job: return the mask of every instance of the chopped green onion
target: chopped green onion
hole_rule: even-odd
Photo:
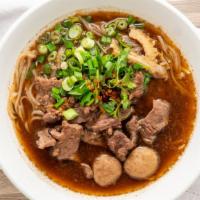
[[[108,61],[105,65],[106,70],[105,75],[107,78],[110,77],[114,76],[113,75],[112,73],[114,68],[114,64],[110,61]]]
[[[66,37],[66,36],[68,32],[68,28],[65,28],[63,26],[60,32],[61,35]]]
[[[41,36],[40,37],[38,41],[39,43],[46,44],[50,42],[50,32],[47,32],[45,33]]]
[[[127,22],[129,25],[135,23],[136,21],[136,19],[131,16],[128,16],[127,21]]]
[[[49,54],[47,59],[49,63],[50,62],[55,61],[57,55],[57,51],[54,51]]]
[[[68,58],[73,55],[73,50],[71,49],[66,49],[65,54],[67,58]]]
[[[50,64],[45,64],[43,67],[43,73],[48,76],[51,74],[52,69]]]
[[[102,108],[103,106],[103,108],[109,115],[113,115],[116,108],[116,104],[117,105],[115,101],[112,100],[107,103],[103,103]]]
[[[68,93],[69,95],[78,96],[82,96],[88,92],[89,92],[89,90],[86,85],[86,82],[85,81],[81,81],[78,85],[74,86],[74,88],[70,91]]]
[[[73,24],[73,22],[71,20],[67,19],[62,22],[62,26],[66,28],[70,28]]]
[[[71,57],[71,58],[67,60],[67,63],[68,67],[74,70],[77,69],[75,70],[80,71],[81,70],[79,62],[75,57]]]
[[[118,20],[117,21],[117,27],[119,30],[123,30],[127,29],[128,25],[127,21],[124,19],[120,19]]]
[[[56,77],[59,79],[67,77],[69,74],[67,70],[62,69],[58,69],[56,72]]]
[[[95,68],[98,68],[99,64],[98,65],[98,61],[96,57],[92,57],[92,63]]]
[[[139,29],[144,29],[145,24],[141,22],[142,23],[134,23],[134,26]]]
[[[70,91],[73,87],[76,82],[77,82],[77,78],[74,76],[69,76],[71,77],[67,77],[63,80],[62,84],[62,88],[66,91]]]
[[[111,37],[115,36],[116,34],[116,30],[112,27],[107,27],[105,30],[107,35]]]
[[[68,65],[67,67],[67,62],[62,62],[60,68],[64,70],[67,69]]]
[[[47,49],[46,45],[41,44],[39,45],[38,46],[38,50],[39,54],[46,55],[48,52],[48,47]]]
[[[64,53],[60,55],[60,57],[61,61],[65,61],[67,57],[66,54],[65,55]]]
[[[66,77],[62,82],[62,88],[66,91],[70,91],[73,87],[73,85],[69,85],[68,83],[69,77]]]
[[[51,42],[46,45],[46,46],[50,52],[52,52],[56,50],[56,48],[55,44],[54,44]]]
[[[90,54],[86,51],[85,50],[81,45],[80,47],[76,48],[74,54],[74,55],[78,60],[81,65],[89,58],[90,58]]]
[[[94,102],[94,98],[92,93],[90,92],[86,94],[81,100],[80,105],[82,106],[86,105],[89,106]]]
[[[136,63],[133,65],[133,69],[136,71],[138,71],[143,69],[145,68],[141,65],[142,64]]]
[[[75,39],[79,39],[83,31],[81,25],[79,24],[74,24],[69,30],[69,37],[74,40]]]
[[[74,75],[78,80],[82,80],[83,79],[82,74],[81,72],[76,71],[75,70]]]
[[[86,49],[90,49],[94,47],[95,43],[96,42],[92,39],[88,37],[84,38],[83,38],[81,42],[81,45]]]
[[[70,40],[63,39],[64,44],[67,49],[72,49],[74,46],[73,42]]]
[[[89,31],[90,32],[86,32],[86,36],[92,39],[94,39],[94,34],[93,33]]]
[[[52,89],[52,93],[55,94],[59,95],[60,91],[60,89],[56,87],[53,87]]]
[[[45,56],[43,55],[39,55],[37,58],[37,62],[41,64],[43,64],[45,60]]]
[[[91,59],[90,58],[87,62],[88,68],[89,68],[89,72],[90,76],[95,76],[96,74],[96,69],[93,64],[93,60]]]
[[[69,109],[63,112],[63,115],[66,120],[72,120],[76,118],[77,116],[78,118],[78,114],[79,115],[75,109],[71,108],[69,108]]]
[[[84,16],[84,18],[87,22],[91,23],[93,19],[92,20],[92,16]]]
[[[128,92],[124,90],[122,90],[121,95],[122,100],[121,103],[124,110],[129,108],[131,103],[129,100],[128,96]]]
[[[58,31],[54,31],[52,32],[51,33],[51,39],[54,44],[59,44],[61,41],[61,37],[59,32]]]
[[[68,19],[71,20],[72,23],[76,23],[80,22],[80,20],[79,16],[72,16]]]
[[[117,25],[116,21],[114,21],[110,23],[106,26],[109,28],[110,27],[114,29],[118,28],[117,27]]]
[[[26,78],[27,80],[32,78],[33,76],[33,72],[32,71],[36,68],[36,64],[34,63],[33,62],[28,70],[27,75],[26,73]]]
[[[61,32],[62,28],[62,26],[59,22],[57,25],[56,23],[55,29],[56,31]]]
[[[65,102],[64,99],[60,98],[62,99],[58,100],[59,101],[55,104],[54,105],[55,108],[57,109]]]
[[[105,67],[105,64],[109,61],[113,61],[113,56],[111,54],[107,54],[103,56],[102,59],[102,63]]]
[[[102,36],[100,41],[101,43],[107,45],[105,44],[109,44],[113,41],[112,40],[110,37]]]

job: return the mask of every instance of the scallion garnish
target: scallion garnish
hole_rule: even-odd
[[[72,120],[76,118],[77,116],[78,118],[78,114],[79,115],[75,109],[71,108],[69,108],[69,109],[63,112],[63,115],[66,120]]]

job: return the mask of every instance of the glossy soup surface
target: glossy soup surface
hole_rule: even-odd
[[[191,74],[183,78],[183,84],[188,91],[190,91],[190,96],[186,96],[182,94],[174,87],[174,83],[170,79],[167,81],[153,79],[150,84],[147,92],[138,102],[135,108],[136,114],[140,117],[145,117],[148,112],[152,109],[152,100],[159,98],[164,99],[171,103],[171,109],[169,125],[159,134],[153,146],[159,153],[161,158],[160,168],[154,176],[150,180],[144,181],[137,181],[130,178],[127,175],[123,174],[116,184],[105,188],[99,186],[92,180],[87,180],[78,164],[71,161],[66,161],[60,162],[50,156],[48,150],[41,150],[37,148],[35,143],[36,139],[35,130],[41,129],[41,125],[36,122],[32,128],[32,134],[28,134],[23,127],[24,127],[23,122],[16,120],[17,133],[26,153],[36,166],[46,174],[50,178],[59,184],[63,186],[79,192],[98,195],[115,195],[137,190],[137,189],[142,188],[164,174],[177,160],[184,150],[192,133],[196,110],[196,100],[194,82]],[[81,143],[79,150],[81,160],[91,165],[95,157],[106,150],[102,148]],[[95,21],[100,21],[102,20],[107,21],[120,16],[124,16],[125,14],[110,12],[100,12],[96,13],[91,13]],[[144,28],[153,36],[158,34],[163,36],[165,40],[171,43],[167,37],[160,29],[148,24]],[[182,57],[182,65],[188,65]],[[27,106],[27,112],[29,112],[28,105]],[[141,140],[138,144],[142,144]]]

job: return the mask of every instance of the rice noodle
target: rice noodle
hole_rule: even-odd
[[[14,83],[16,84],[13,84],[10,90],[10,97],[8,107],[9,113],[12,119],[16,119],[17,114],[19,116],[21,120],[24,120],[25,118],[24,102],[22,101],[26,100],[31,103],[29,98],[26,96],[22,95],[22,93],[26,76],[30,66],[31,66],[32,61],[36,56],[37,55],[35,49],[34,51],[30,51],[28,50],[24,52],[23,52],[18,59],[16,65],[16,70],[14,76]]]
[[[110,47],[106,48],[108,49],[103,48],[103,47],[98,40],[97,42],[96,40],[96,43],[100,49],[101,49],[104,54],[106,54],[108,50]]]
[[[159,42],[160,42],[161,47],[164,53],[167,54],[167,52],[168,46],[160,35],[157,36]]]
[[[39,106],[39,104],[40,104],[34,96],[33,93],[33,88],[35,84],[36,83],[32,83],[29,88],[25,88],[25,89],[27,96],[33,107]]]
[[[36,117],[32,117],[30,121],[31,125],[34,121],[38,121],[42,120],[42,117],[40,116],[34,116]]]
[[[170,66],[170,73],[172,80],[181,93],[186,94],[188,94],[188,91],[181,85],[177,79],[178,78],[180,78],[180,75],[184,70],[181,69],[181,59],[179,55],[175,49],[166,43],[162,37],[163,36],[157,36],[158,39],[160,43],[161,48],[165,55],[167,59],[165,60],[167,61],[169,66]]]
[[[84,18],[80,17],[80,19],[83,24],[87,30],[92,32],[93,33],[98,36],[102,36],[104,32],[103,31],[101,27],[102,27],[102,25],[100,26],[94,23],[88,23]]]
[[[30,133],[30,128],[28,122],[26,121],[24,125],[25,128],[28,133]]]
[[[45,113],[40,110],[34,110],[31,115],[33,116],[35,115],[39,116],[37,115],[42,116],[45,115],[43,114]]]

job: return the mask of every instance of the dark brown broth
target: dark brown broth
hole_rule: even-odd
[[[195,119],[196,109],[196,102],[195,89],[192,74],[186,76],[183,82],[186,89],[190,92],[190,96],[184,96],[176,89],[170,78],[168,81],[158,80],[152,80],[145,96],[140,100],[135,108],[136,110],[136,114],[140,117],[144,117],[151,109],[153,100],[159,98],[165,99],[171,103],[170,121],[168,127],[160,133],[153,147],[158,151],[161,157],[161,162],[159,170],[149,181],[136,181],[123,174],[115,185],[104,188],[95,184],[93,180],[87,180],[84,176],[80,168],[79,164],[69,161],[60,162],[50,156],[48,150],[40,150],[36,147],[35,140],[36,140],[34,132],[42,127],[39,123],[35,124],[32,128],[32,134],[28,134],[23,127],[23,123],[19,120],[16,124],[17,130],[17,134],[23,146],[25,151],[29,157],[39,169],[40,169],[50,178],[59,184],[72,190],[84,193],[98,195],[115,195],[137,190],[144,187],[164,174],[177,160],[184,150],[188,142],[193,129],[193,124]],[[79,153],[82,161],[92,165],[94,159],[98,155],[106,150],[102,148],[81,143],[79,150]],[[99,12],[92,14],[95,20],[99,21],[103,20],[107,21],[120,16],[125,16],[126,14],[111,12]],[[160,33],[166,40],[172,44],[168,38],[160,29],[156,28],[149,24],[148,23],[145,29],[153,36]],[[187,62],[182,58],[182,65],[187,66]]]

